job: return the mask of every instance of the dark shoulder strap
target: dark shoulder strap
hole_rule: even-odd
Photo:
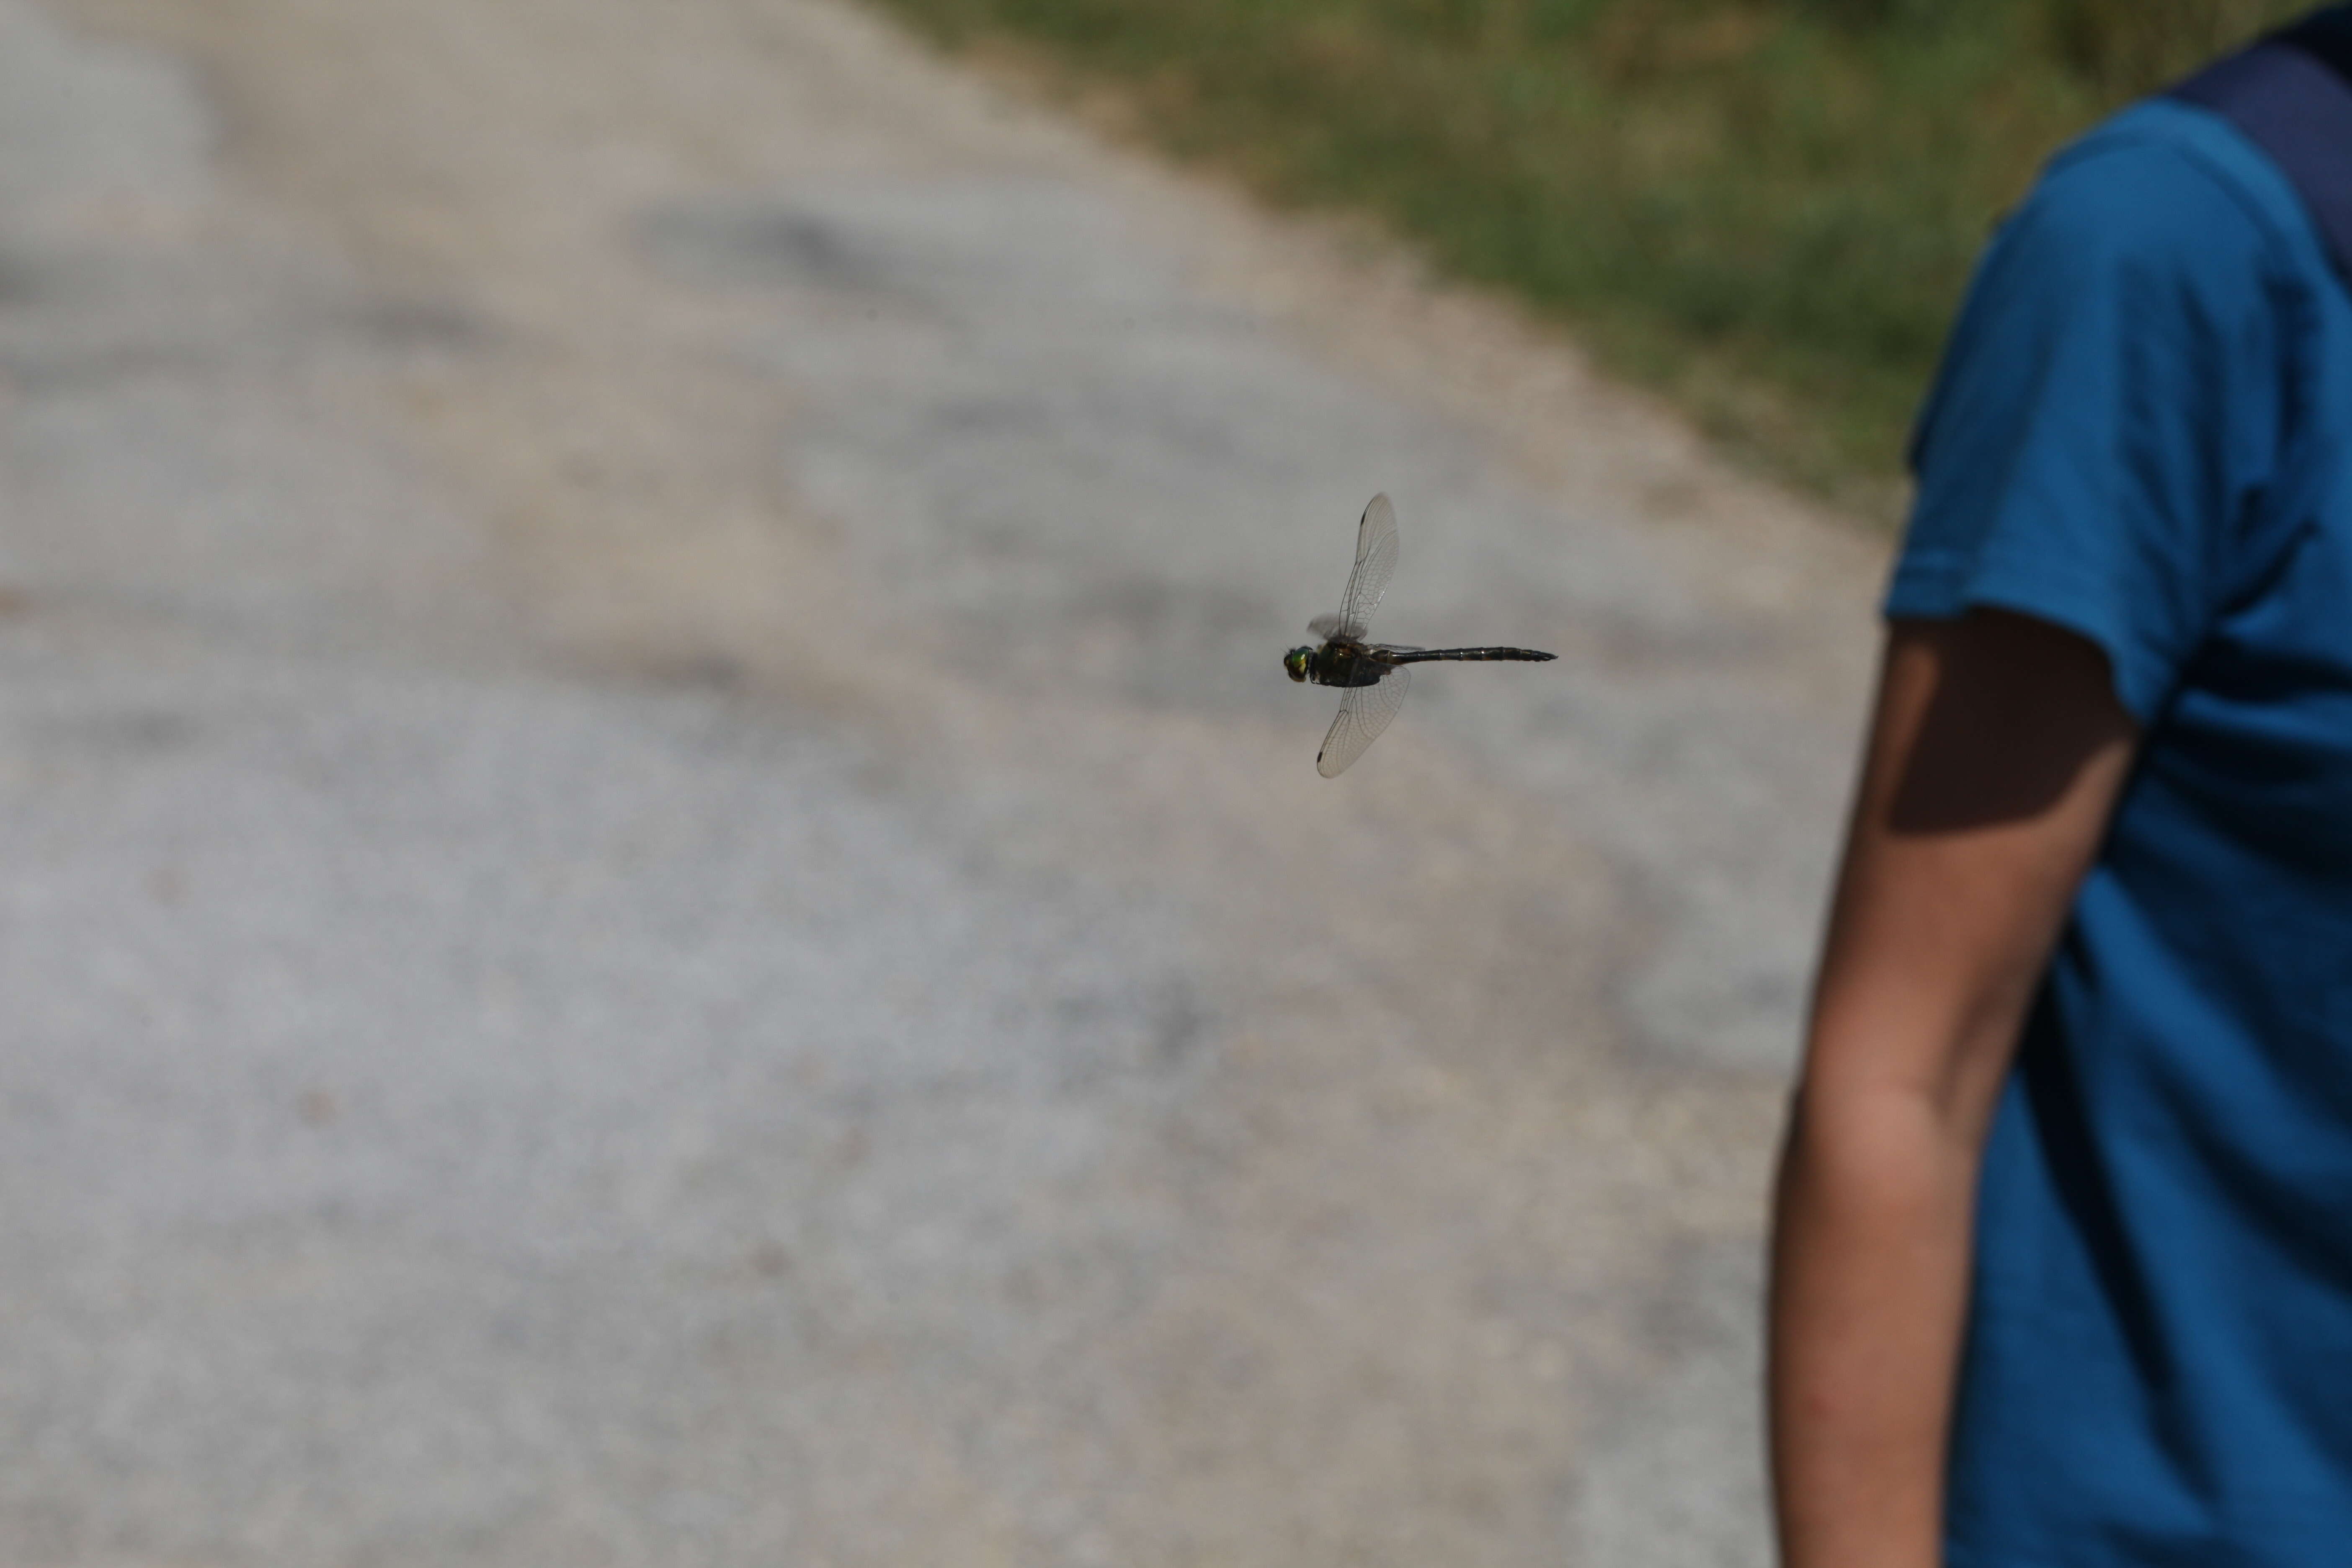
[[[2171,89],[2168,96],[2213,110],[2229,119],[2278,165],[2300,194],[2342,277],[2352,283],[2352,4],[2326,9],[2214,64]]]

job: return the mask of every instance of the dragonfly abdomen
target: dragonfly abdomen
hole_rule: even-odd
[[[1533,662],[1552,661],[1557,656],[1549,652],[1509,647],[1474,647],[1440,649],[1423,649],[1390,652],[1385,655],[1386,661],[1400,664],[1431,661],[1521,661]]]

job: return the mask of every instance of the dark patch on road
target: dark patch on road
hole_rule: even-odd
[[[787,206],[716,203],[704,205],[658,206],[640,216],[635,226],[637,242],[659,271],[680,281],[703,286],[811,286],[827,289],[888,292],[888,258],[860,240],[835,218]]]
[[[10,250],[0,247],[0,308],[8,308],[30,302],[39,295],[42,282],[41,270],[26,258]]]
[[[108,760],[142,760],[182,751],[195,742],[201,727],[188,715],[168,710],[128,708],[110,710],[82,711],[40,715],[26,721],[22,743],[25,750],[36,755],[65,752]]]
[[[373,345],[401,353],[467,351],[488,346],[498,334],[479,314],[449,300],[395,298],[371,301],[351,313],[349,320],[363,341]]]

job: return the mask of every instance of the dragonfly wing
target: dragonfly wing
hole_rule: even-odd
[[[1311,635],[1324,641],[1328,641],[1342,633],[1344,626],[1341,617],[1336,615],[1328,615],[1316,616],[1307,626]]]
[[[1410,670],[1397,667],[1374,684],[1346,689],[1339,710],[1317,759],[1318,771],[1323,777],[1336,777],[1355,762],[1389,724],[1402,703],[1409,683]]]
[[[1393,507],[1384,493],[1376,495],[1364,510],[1360,522],[1359,542],[1354,564],[1343,598],[1339,617],[1341,628],[1349,636],[1360,637],[1378,606],[1397,566],[1401,548]]]

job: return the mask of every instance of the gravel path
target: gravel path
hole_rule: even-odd
[[[1881,546],[1717,468],[1677,427],[1496,303],[1442,290],[1348,227],[1274,220],[938,63],[863,15],[817,1],[0,0],[0,1561],[37,1564],[1539,1565],[1724,1568],[1764,1563],[1751,1389],[1760,1194],[1867,662]],[[1407,557],[1381,620],[1395,637],[1550,647],[1559,663],[1429,672],[1390,736],[1341,781],[1313,773],[1329,695],[1294,689],[1276,660],[1339,591],[1358,508],[1378,488],[1399,500]]]

